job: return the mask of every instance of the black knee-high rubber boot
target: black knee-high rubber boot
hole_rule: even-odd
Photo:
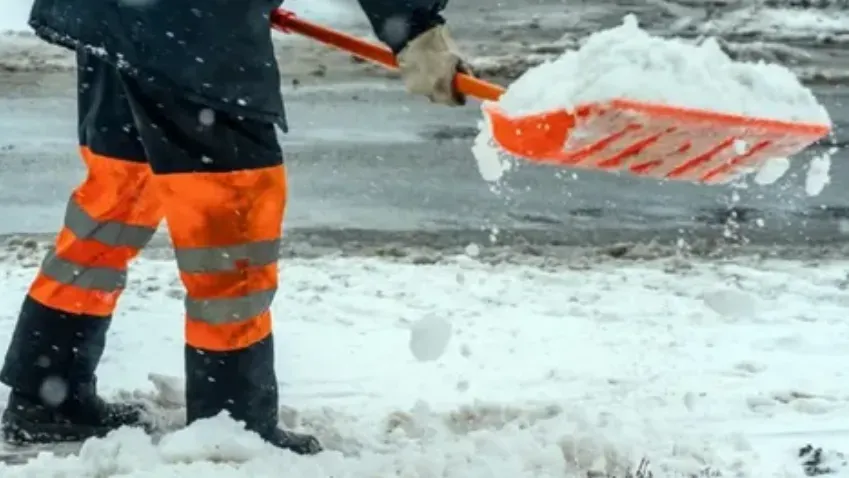
[[[247,429],[255,432],[273,445],[301,454],[315,454],[323,449],[315,437],[283,430],[278,427],[278,390],[274,366],[273,336],[269,336],[245,349],[226,352],[205,351],[187,345],[185,354],[187,418],[189,423],[202,418],[212,417],[225,410],[236,420],[244,422]]]
[[[45,306],[27,296],[24,302],[0,374],[0,381],[12,388],[8,404],[0,420],[0,428],[6,441],[19,444],[82,440],[96,436],[102,436],[119,427],[142,425],[142,408],[136,404],[107,403],[98,396],[95,371],[105,348],[106,334],[112,319],[66,313]]]

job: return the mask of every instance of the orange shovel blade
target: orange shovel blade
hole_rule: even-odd
[[[572,111],[560,110],[521,116],[510,116],[494,103],[484,103],[483,110],[488,119],[494,141],[505,152],[532,162],[598,170],[626,172],[640,176],[714,184],[729,181],[745,171],[754,169],[770,158],[792,156],[829,133],[830,125],[786,122],[620,99],[614,99],[607,102],[582,105]]]

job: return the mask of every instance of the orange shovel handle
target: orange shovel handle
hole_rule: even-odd
[[[398,64],[394,53],[388,48],[382,45],[372,43],[356,37],[297,17],[293,12],[282,9],[277,9],[271,12],[271,22],[274,29],[286,33],[296,33],[348,52],[363,59],[373,62],[391,70],[398,70]],[[483,100],[497,101],[504,91],[502,87],[476,78],[467,74],[459,73],[455,76],[454,83],[455,89],[463,94]]]

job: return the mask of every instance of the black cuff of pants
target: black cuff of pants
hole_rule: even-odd
[[[37,397],[47,378],[60,379],[71,394],[93,382],[96,369],[105,348],[106,336],[111,320],[107,318],[66,313],[46,306],[27,296],[24,301],[0,374],[0,382],[22,393]]]
[[[422,10],[416,10],[410,16],[405,19],[406,33],[403,37],[399,37],[389,38],[395,35],[387,34],[389,33],[385,27],[387,21],[397,21],[395,18],[384,20],[384,26],[383,31],[378,32],[380,40],[387,44],[396,55],[407,46],[410,41],[434,27],[445,23],[445,19],[437,12]]]

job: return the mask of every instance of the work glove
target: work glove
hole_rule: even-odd
[[[454,76],[457,72],[472,73],[470,68],[463,60],[445,25],[439,24],[422,33],[410,41],[397,55],[397,60],[402,77],[408,92],[423,95],[429,98],[432,102],[452,106],[457,106],[465,104],[465,96],[454,90],[453,85]]]

